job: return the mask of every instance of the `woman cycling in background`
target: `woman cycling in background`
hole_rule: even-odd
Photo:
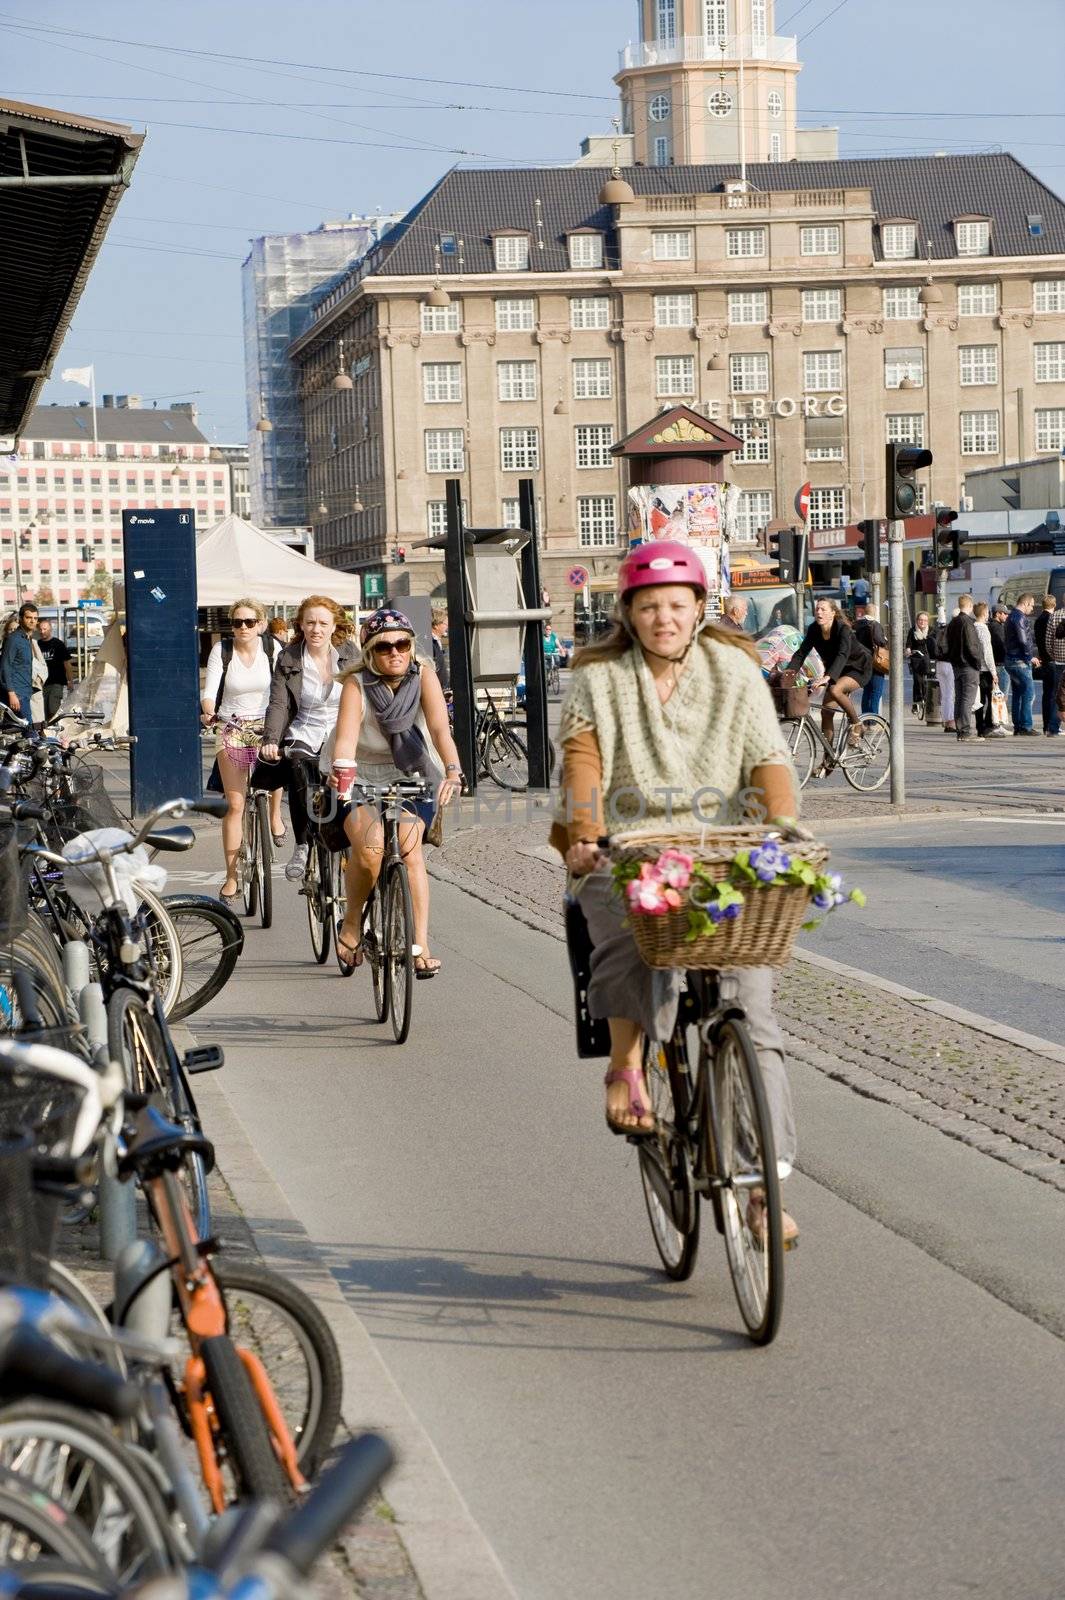
[[[380,872],[383,855],[383,829],[377,808],[357,803],[357,787],[360,781],[377,786],[420,775],[436,790],[435,800],[403,803],[409,817],[400,826],[400,847],[407,865],[414,919],[415,969],[418,979],[434,978],[442,964],[428,952],[429,886],[423,851],[424,834],[438,808],[461,792],[461,770],[443,693],[431,661],[420,661],[414,652],[415,629],[405,614],[387,607],[374,612],[361,629],[362,660],[345,671],[334,741],[323,750],[322,765],[343,802],[356,790],[356,801],[343,822],[351,847],[347,871],[346,917],[336,940],[338,959],[350,967],[362,964],[361,931],[363,906]],[[441,760],[434,762],[431,745]]]
[[[300,881],[307,863],[309,831],[306,795],[308,783],[317,780],[318,755],[335,724],[341,696],[340,673],[359,665],[360,653],[350,634],[350,626],[343,608],[332,598],[315,594],[303,600],[296,614],[294,640],[282,651],[276,667],[265,723],[261,756],[265,761],[282,762],[277,779],[287,787],[294,838],[293,853],[285,869],[286,880]]]
[[[242,599],[232,604],[229,614],[233,632],[231,641],[217,641],[209,655],[201,705],[204,724],[217,723],[216,760],[228,808],[221,825],[226,876],[219,895],[227,905],[235,902],[240,888],[236,869],[241,845],[244,810],[250,774],[256,760],[263,734],[263,719],[270,697],[274,657],[280,652],[268,645],[258,631],[267,614],[258,600]],[[283,842],[284,828],[280,809],[281,793],[278,789],[270,798],[270,829],[276,844]]]
[[[823,675],[811,684],[811,688],[824,690],[821,713],[822,734],[831,743],[834,707],[843,710],[850,724],[848,737],[851,744],[857,744],[861,738],[860,716],[850,697],[860,688],[864,688],[872,676],[872,655],[860,642],[838,606],[831,599],[821,598],[815,602],[814,617],[799,647],[791,657],[786,670],[793,671],[800,668],[810,653],[816,651],[824,664]]]

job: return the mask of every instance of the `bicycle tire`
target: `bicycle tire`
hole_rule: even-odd
[[[862,731],[859,745],[855,748],[845,747],[840,763],[845,777],[850,786],[859,792],[870,793],[880,788],[890,775],[891,765],[889,723],[879,715],[863,714],[859,722]]]
[[[803,789],[809,781],[818,755],[817,743],[813,733],[805,719],[798,719],[786,738],[794,766],[799,789]]]
[[[528,727],[527,720],[523,717],[505,718],[503,724],[508,731],[513,730],[524,747],[528,747]],[[547,747],[548,769],[549,777],[553,776],[558,757],[555,742],[549,738]]]
[[[363,946],[371,972],[372,986],[376,1020],[380,1023],[386,1019],[389,1009],[389,974],[385,951],[384,920],[384,895],[383,886],[379,880],[372,888],[364,907],[362,932]]]
[[[246,915],[250,918],[257,914],[259,905],[258,848],[258,815],[249,793],[245,798],[239,863],[242,895]]]
[[[709,1076],[709,1110],[704,1129],[707,1167],[721,1179],[719,1194],[726,1255],[740,1312],[751,1340],[761,1346],[771,1342],[778,1330],[783,1307],[783,1227],[779,1177],[768,1103],[754,1046],[743,1020],[729,1016],[716,1030]],[[748,1212],[751,1192],[761,1186],[765,1196],[765,1234],[760,1246],[750,1226]]]
[[[332,1445],[340,1418],[343,1389],[341,1357],[328,1322],[309,1296],[292,1281],[255,1261],[224,1256],[212,1257],[211,1268],[225,1296],[228,1332],[237,1344],[251,1349],[262,1361],[293,1438],[301,1471],[311,1478]],[[289,1378],[284,1374],[276,1336],[271,1337],[271,1321],[279,1321],[293,1332],[293,1340],[306,1375]],[[263,1302],[271,1309],[265,1314]]]
[[[698,1195],[693,1187],[691,1163],[686,1141],[677,1126],[676,1098],[682,1093],[673,1044],[664,1046],[645,1040],[644,1065],[650,1100],[657,1127],[655,1136],[639,1140],[637,1150],[644,1198],[653,1237],[664,1271],[674,1281],[684,1281],[692,1274],[698,1250],[701,1212]]]
[[[488,730],[485,748],[485,757],[488,774],[499,786],[514,792],[523,792],[528,789],[529,777],[527,748],[523,740],[514,730],[513,726],[500,722]]]
[[[180,942],[161,897],[139,884],[135,890],[140,899],[154,986],[162,1001],[164,1012],[169,1016],[180,995],[183,978],[183,959]]]
[[[234,1343],[228,1335],[220,1334],[203,1340],[199,1348],[205,1371],[206,1382],[229,1461],[237,1479],[237,1498],[289,1499],[290,1487],[273,1446],[265,1419],[252,1383]]]
[[[322,966],[328,959],[330,944],[330,933],[325,894],[326,879],[323,875],[323,870],[328,871],[329,854],[318,840],[311,840],[309,847],[308,862],[304,884],[311,944],[316,962]]]
[[[175,1004],[168,1014],[168,1019],[175,1022],[183,1020],[215,999],[232,976],[244,946],[244,932],[239,918],[220,901],[211,896],[191,894],[165,895],[164,904],[177,933],[182,950],[183,974],[181,991]]]
[[[111,1058],[122,1064],[127,1083],[133,1092],[160,1096],[169,1117],[189,1131],[201,1131],[195,1105],[180,1068],[172,1059],[173,1045],[141,997],[130,989],[122,987],[113,993],[107,1001],[108,1047]],[[201,1240],[210,1236],[211,1216],[205,1159],[199,1152],[187,1152],[182,1159],[182,1173],[196,1231]]]
[[[409,1035],[412,1006],[414,973],[413,936],[414,927],[412,902],[406,868],[401,862],[392,866],[386,885],[384,920],[386,956],[388,969],[388,1009],[396,1044],[404,1044]]]
[[[76,1518],[71,1517],[60,1503],[40,1490],[32,1488],[12,1473],[3,1472],[0,1476],[0,1573],[59,1584],[70,1578],[79,1582],[92,1581],[92,1592],[98,1593],[100,1585],[110,1585],[111,1576]]]
[[[345,851],[330,853],[330,887],[328,899],[329,912],[331,921],[334,953],[338,970],[342,977],[351,977],[356,969],[340,960],[338,941],[346,913],[346,866],[349,854]]]
[[[273,896],[272,869],[272,839],[270,830],[269,797],[262,792],[254,794],[256,817],[257,847],[255,869],[257,878],[260,922],[263,929],[269,929],[272,923]]]
[[[4,1407],[0,1414],[0,1465],[43,1490],[80,1523],[109,1574],[119,1579],[123,1588],[140,1578],[178,1569],[182,1557],[161,1496],[145,1464],[92,1415],[65,1403],[32,1397]],[[99,1474],[95,1486],[91,1480],[94,1470]]]

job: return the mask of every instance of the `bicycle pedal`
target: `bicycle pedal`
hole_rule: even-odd
[[[190,1048],[183,1054],[182,1063],[185,1072],[190,1076],[199,1073],[216,1070],[224,1065],[224,1052],[222,1047],[217,1044]]]

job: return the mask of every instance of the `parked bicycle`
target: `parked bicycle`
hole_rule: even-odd
[[[528,788],[529,776],[527,741],[527,724],[522,720],[504,716],[498,703],[489,690],[483,690],[484,700],[478,709],[475,724],[475,744],[479,775],[490,777],[501,786],[515,792],[522,792]],[[556,756],[554,746],[549,741],[548,750],[549,775],[553,772]]]

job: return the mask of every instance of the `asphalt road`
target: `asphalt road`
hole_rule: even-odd
[[[772,1349],[753,1351],[742,1336],[721,1249],[708,1229],[694,1279],[672,1286],[657,1272],[632,1149],[604,1130],[598,1065],[575,1063],[563,947],[448,886],[434,883],[434,951],[445,963],[439,979],[416,985],[412,1039],[401,1050],[369,1018],[369,978],[311,964],[302,901],[279,879],[274,930],[252,930],[237,979],[193,1027],[227,1049],[218,1083],[429,1434],[523,1600],[554,1600],[577,1594],[636,1600],[653,1593],[702,1600],[914,1600],[956,1595],[1061,1600],[1065,1550],[1059,1491],[1065,1462],[1065,1346],[1056,1334],[1065,1287],[1059,1263],[1065,1196],[803,1067],[794,1071],[803,1170],[789,1180],[788,1201],[803,1230],[802,1248],[790,1258],[783,1331]],[[894,913],[902,867],[888,858],[872,868],[891,889],[879,915],[881,949],[908,948]],[[207,868],[218,848],[213,838],[188,865]],[[887,835],[841,848],[894,849]]]

